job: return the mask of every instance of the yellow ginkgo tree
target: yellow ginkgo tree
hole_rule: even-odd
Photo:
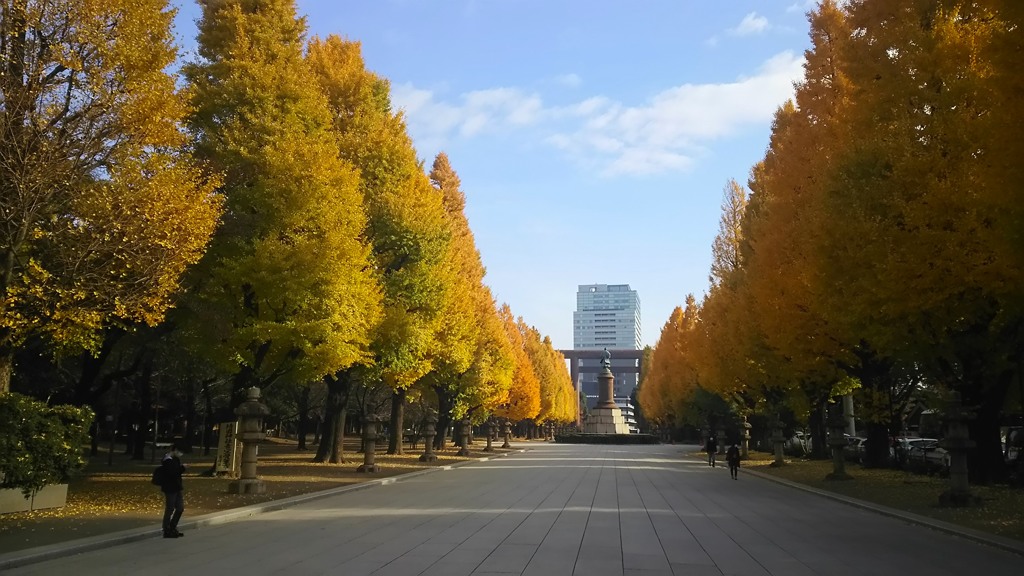
[[[110,325],[155,324],[161,321],[177,290],[182,272],[200,258],[216,225],[221,203],[211,194],[217,179],[205,177],[182,151],[188,145],[181,126],[188,104],[175,87],[176,78],[166,72],[177,56],[170,27],[174,14],[165,0],[21,0],[4,3],[0,15],[2,27],[0,89],[0,270],[0,394],[9,390],[13,354],[30,335],[45,338],[57,349],[98,349],[103,328]]]
[[[381,296],[363,233],[366,222],[359,191],[360,177],[351,164],[340,157],[327,102],[303,57],[304,21],[296,17],[293,0],[204,1],[199,27],[199,60],[186,67],[194,109],[189,125],[197,137],[196,154],[225,176],[218,191],[226,203],[224,222],[192,276],[193,288],[183,303],[180,321],[197,354],[203,355],[232,376],[236,402],[244,388],[269,386],[278,381],[309,382],[368,359],[370,340],[381,316]]]

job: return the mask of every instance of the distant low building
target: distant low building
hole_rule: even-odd
[[[629,427],[630,433],[639,433],[639,429],[636,417],[635,408],[632,404],[630,398],[626,397],[618,397],[613,399],[618,406],[626,422]]]

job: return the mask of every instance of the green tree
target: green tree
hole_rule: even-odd
[[[373,248],[372,263],[379,274],[383,292],[384,317],[372,343],[374,375],[394,390],[391,429],[398,436],[404,427],[402,410],[408,388],[429,372],[433,366],[433,350],[439,346],[443,316],[450,297],[454,271],[450,265],[451,233],[443,204],[443,193],[432,186],[418,161],[402,115],[391,110],[388,83],[365,69],[358,43],[331,36],[324,40],[313,38],[308,48],[307,61],[313,70],[319,87],[327,95],[342,156],[352,162],[361,173],[360,187],[368,219],[365,234]],[[401,452],[396,437],[388,451]]]
[[[371,334],[381,315],[380,291],[371,269],[370,251],[362,236],[366,221],[362,210],[358,175],[349,163],[340,158],[327,103],[303,57],[304,20],[297,18],[292,0],[223,0],[204,2],[199,27],[199,61],[185,67],[195,109],[189,123],[197,138],[197,154],[226,177],[220,189],[227,206],[224,222],[192,278],[194,287],[181,317],[197,352],[214,359],[225,373],[233,374],[236,399],[246,387],[270,385],[285,375],[291,382],[308,382],[367,360]]]
[[[488,416],[496,406],[507,401],[512,378],[512,350],[500,322],[491,292],[483,283],[485,271],[465,214],[465,196],[461,188],[461,183],[446,154],[442,152],[436,156],[429,175],[432,185],[443,194],[443,204],[452,235],[449,266],[454,272],[447,307],[443,312],[437,345],[432,352],[432,369],[420,382],[431,388],[437,395],[440,429],[445,429],[452,419],[472,414],[480,418]],[[438,447],[443,439],[438,435]]]
[[[9,390],[12,354],[31,336],[42,336],[59,348],[97,350],[103,329],[110,325],[155,324],[162,320],[186,267],[199,259],[216,225],[220,202],[210,194],[216,180],[205,178],[181,151],[187,142],[179,126],[188,106],[175,87],[176,77],[165,72],[177,58],[170,28],[174,14],[165,0],[55,1],[17,0],[0,3],[0,56],[4,62],[0,76],[0,247],[0,393]]]

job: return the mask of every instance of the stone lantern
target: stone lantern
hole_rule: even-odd
[[[363,421],[363,426],[364,462],[355,470],[359,473],[374,473],[379,472],[380,468],[375,463],[375,458],[377,434],[377,428],[378,418],[374,415],[367,415]]]
[[[437,418],[433,416],[429,416],[425,422],[424,433],[425,441],[424,452],[419,458],[419,462],[433,462],[437,460],[433,445],[436,434],[436,428]]]
[[[504,448],[511,448],[510,442],[512,433],[511,428],[511,424],[509,420],[505,419],[502,423],[502,432],[504,439],[504,441],[501,447]]]
[[[266,488],[264,481],[257,477],[258,449],[259,442],[263,440],[264,436],[262,429],[263,418],[271,413],[269,408],[260,402],[260,388],[252,387],[246,391],[247,399],[234,410],[239,420],[239,430],[237,436],[242,443],[242,455],[239,479],[229,484],[229,493],[238,494],[261,494],[265,492]]]
[[[460,435],[460,449],[457,454],[460,456],[470,456],[469,445],[471,426],[469,419],[463,419],[460,424],[459,437]]]
[[[486,446],[482,451],[489,452],[493,452],[494,448],[492,444],[492,440],[496,435],[497,424],[493,420],[489,420],[485,425],[487,430],[486,439]]]

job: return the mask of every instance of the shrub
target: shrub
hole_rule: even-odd
[[[0,394],[0,488],[20,488],[28,497],[47,485],[66,482],[70,475],[84,466],[82,446],[88,441],[88,430],[93,418],[92,410],[67,405],[51,406],[16,393]]]

